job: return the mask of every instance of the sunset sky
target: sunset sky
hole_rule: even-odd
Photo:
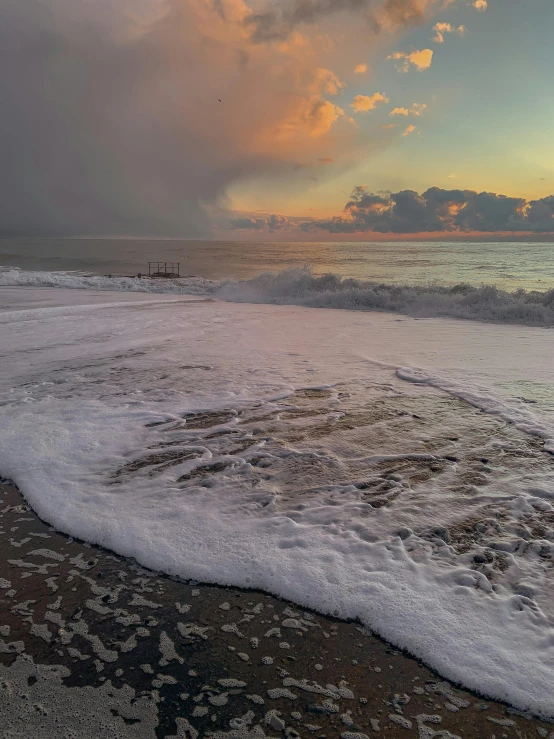
[[[358,238],[375,233],[398,239],[398,234],[523,233],[545,234],[554,227],[554,139],[554,64],[551,43],[554,14],[553,0],[279,0],[99,0],[76,3],[69,0],[0,0],[3,11],[0,45],[1,150],[4,174],[0,202],[1,235],[107,235],[244,238]]]

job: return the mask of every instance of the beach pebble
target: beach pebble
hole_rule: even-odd
[[[281,626],[287,628],[296,629],[300,630],[303,628],[301,623],[297,619],[291,618],[287,618],[281,622]]]
[[[278,731],[283,731],[286,725],[284,721],[280,717],[279,712],[273,711],[269,711],[265,716],[264,722],[275,730]]]

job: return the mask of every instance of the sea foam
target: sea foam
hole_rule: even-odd
[[[545,388],[552,371],[541,329],[412,319],[383,314],[213,302],[172,301],[155,296],[141,305],[110,293],[105,303],[1,312],[0,474],[13,479],[39,515],[57,528],[171,574],[228,585],[263,589],[326,613],[359,620],[395,644],[409,650],[450,679],[524,709],[554,717],[554,622],[552,566],[554,559],[554,470],[541,438],[515,428],[533,419],[526,402],[508,393],[500,403],[484,380],[502,389],[523,377]],[[42,291],[20,290],[32,305]],[[466,391],[471,406],[452,396]],[[518,422],[506,424],[508,413]]]
[[[469,284],[445,285],[403,285],[346,279],[334,274],[316,276],[308,268],[287,270],[277,273],[265,273],[249,280],[226,280],[218,282],[200,277],[188,277],[177,280],[157,280],[80,274],[67,272],[32,272],[11,268],[0,268],[0,286],[56,287],[165,294],[187,294],[208,296],[232,302],[245,302],[370,311],[394,312],[419,317],[443,317],[490,322],[547,327],[554,327],[554,289],[545,292],[519,290],[511,293],[489,285],[474,286]]]

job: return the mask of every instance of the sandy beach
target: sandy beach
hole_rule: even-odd
[[[15,487],[4,482],[0,487],[0,516],[2,551],[0,567],[0,699],[3,737],[180,737],[188,739],[207,736],[257,739],[263,737],[321,737],[351,739],[376,736],[454,739],[554,737],[553,725],[457,688],[409,656],[391,647],[357,623],[347,623],[299,609],[294,604],[257,592],[178,581],[140,567],[135,562],[72,539],[48,527],[31,510]]]

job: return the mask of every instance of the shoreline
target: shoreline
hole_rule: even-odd
[[[554,725],[454,686],[414,659],[353,622],[345,622],[317,614],[261,592],[186,582],[150,571],[135,562],[58,533],[37,517],[14,486],[0,481],[0,523],[4,556],[0,565],[0,680],[15,686],[26,675],[27,700],[0,690],[0,705],[7,725],[16,728],[19,716],[24,715],[24,731],[33,727],[32,739],[49,738],[54,718],[74,729],[79,725],[84,737],[105,736],[105,729],[94,733],[99,710],[104,716],[100,724],[124,736],[167,737],[317,737],[361,739],[365,736],[444,738],[554,737]],[[45,678],[34,665],[63,665],[65,677]],[[45,708],[29,715],[29,701]]]

